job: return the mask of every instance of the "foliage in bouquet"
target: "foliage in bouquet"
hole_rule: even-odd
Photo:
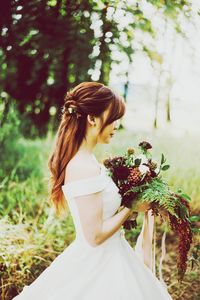
[[[108,169],[108,173],[116,184],[118,186],[122,201],[121,205],[137,210],[140,204],[144,203],[144,202],[149,204],[148,209],[151,209],[154,216],[159,216],[162,218],[164,213],[171,229],[175,231],[179,238],[178,247],[177,267],[178,269],[178,279],[182,280],[186,271],[187,265],[187,258],[192,242],[192,231],[190,218],[191,216],[191,212],[189,204],[190,198],[179,189],[177,193],[173,192],[162,176],[160,171],[166,171],[170,166],[166,163],[166,159],[162,153],[160,163],[158,163],[152,160],[152,155],[150,151],[152,147],[150,143],[144,141],[139,144],[140,145],[136,155],[136,150],[132,148],[127,149],[126,153],[122,156],[117,156],[104,160],[104,166]],[[137,222],[132,220],[124,222],[125,229],[130,229],[137,226]]]

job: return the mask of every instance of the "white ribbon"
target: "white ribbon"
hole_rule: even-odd
[[[159,267],[159,278],[162,285],[167,289],[167,285],[164,280],[163,278],[162,271],[162,263],[165,257],[166,253],[165,241],[166,235],[166,228],[165,226],[165,230],[162,237],[161,250],[161,255]]]
[[[145,265],[147,265],[156,277],[156,259],[155,255],[156,251],[156,222],[154,225],[154,215],[151,215],[152,211],[153,210],[147,210],[149,211],[145,212],[141,231],[137,239],[135,247],[135,252]],[[166,226],[162,238],[162,250],[159,267],[159,275],[160,281],[163,286],[163,287],[167,289],[167,285],[163,279],[162,272],[162,263],[164,259],[166,253],[165,244],[166,230]],[[153,252],[152,249],[152,243],[154,239],[153,248]]]

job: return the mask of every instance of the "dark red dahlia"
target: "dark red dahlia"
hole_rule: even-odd
[[[135,220],[127,220],[123,223],[123,226],[126,230],[130,230],[137,227],[137,221]]]
[[[114,167],[113,170],[113,176],[119,180],[123,180],[127,179],[128,175],[129,177],[130,172],[128,167],[124,166],[116,166],[118,167]]]
[[[128,183],[124,184],[122,184],[119,188],[119,193],[121,194],[122,198],[121,206],[122,205],[130,208],[131,207],[134,200],[138,195],[138,193],[136,192],[128,192],[132,187],[132,183],[131,185],[129,181]]]
[[[152,146],[149,142],[143,141],[144,142],[140,142],[139,145],[142,149],[146,151],[147,150],[152,148]]]
[[[121,165],[125,165],[125,158],[121,156],[114,156],[116,157],[112,158],[112,161],[113,165],[119,165],[117,166]]]

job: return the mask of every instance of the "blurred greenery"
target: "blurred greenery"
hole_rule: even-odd
[[[131,64],[135,49],[134,39],[136,29],[154,36],[155,32],[150,20],[146,17],[138,1],[132,2],[114,0],[110,1],[102,0],[90,1],[38,0],[34,1],[12,0],[2,0],[0,14],[0,29],[1,33],[0,44],[0,84],[1,98],[9,105],[16,99],[17,108],[21,116],[20,129],[24,136],[29,137],[45,136],[50,127],[54,129],[58,126],[60,110],[64,95],[70,88],[83,81],[90,81],[93,71],[97,72],[99,81],[108,84],[111,67],[114,62],[118,63],[118,59],[113,57],[113,51],[117,50],[123,53]],[[178,27],[178,15],[182,13],[187,16],[190,10],[190,3],[185,0],[172,0],[168,1],[156,0],[148,2],[155,6],[165,16],[172,19],[176,28]],[[141,45],[147,53],[153,53],[145,45]],[[126,19],[126,24],[121,23],[121,18]],[[122,44],[122,40],[127,41]]]
[[[0,275],[1,281],[0,296],[1,300],[9,300],[21,290],[26,284],[30,284],[75,238],[73,221],[70,214],[58,220],[48,200],[49,171],[47,163],[59,120],[64,95],[70,88],[83,81],[98,80],[108,85],[112,64],[119,61],[112,56],[114,49],[126,55],[129,62],[133,61],[135,31],[139,30],[154,37],[156,33],[150,20],[146,16],[138,1],[131,4],[127,1],[111,0],[113,1],[97,0],[93,1],[35,0],[26,1],[22,0],[2,0],[0,12],[0,139]],[[101,162],[110,155],[123,154],[127,147],[136,145],[142,140],[147,140],[153,145],[155,158],[160,159],[161,150],[164,154],[171,167],[166,173],[166,178],[173,188],[181,187],[192,198],[191,205],[193,214],[199,215],[200,176],[198,167],[200,150],[196,137],[189,136],[178,140],[165,134],[139,132],[135,134],[122,128],[113,139],[110,145],[97,145],[95,152],[97,159]],[[175,28],[179,31],[178,14],[184,14],[188,16],[190,9],[189,1],[183,0],[148,0],[152,5],[162,13],[164,18],[169,18],[173,20]],[[176,270],[174,269],[169,280],[173,299],[180,299],[175,279]],[[133,246],[141,229],[142,215],[140,215],[138,227],[132,232],[126,232],[127,237]],[[187,281],[182,290],[185,291],[191,283],[195,286],[198,276],[195,268],[188,276]],[[147,53],[152,60],[161,61],[161,57],[152,49],[148,49],[145,45],[141,45],[143,50]],[[171,269],[174,265],[174,247],[170,251],[169,264]],[[130,21],[126,25],[120,24],[121,16]],[[167,264],[165,276],[169,276],[170,271]],[[185,299],[191,299],[189,294],[185,293]],[[128,88],[128,81],[125,85],[125,95]],[[194,298],[198,292],[197,288],[193,293]],[[168,236],[171,242],[175,237]],[[92,77],[95,71],[98,76]],[[122,36],[126,42],[122,43]],[[123,76],[128,76],[126,71]]]
[[[1,230],[0,241],[0,274],[2,279],[1,294],[3,300],[11,299],[15,295],[23,288],[25,284],[30,284],[75,238],[75,234],[73,222],[70,214],[59,219],[55,217],[55,213],[48,200],[48,189],[49,171],[47,165],[49,150],[52,146],[54,138],[52,134],[47,135],[45,139],[38,138],[33,141],[23,138],[17,134],[17,118],[14,106],[8,114],[13,125],[9,127],[4,124],[2,133],[7,139],[7,143],[3,151],[10,149],[16,152],[16,164],[12,160],[6,159],[5,166],[3,159],[1,162],[1,174],[2,178],[0,189],[0,226]],[[160,160],[162,151],[171,167],[164,173],[173,190],[180,187],[192,198],[191,205],[193,215],[198,215],[199,211],[200,179],[200,172],[195,166],[198,161],[199,145],[195,143],[195,138],[180,138],[179,142],[179,149],[177,149],[177,140],[173,140],[172,137],[165,135],[139,133],[136,135],[129,131],[120,129],[113,138],[112,143],[101,145],[99,143],[95,149],[96,158],[101,162],[110,155],[123,154],[128,147],[136,147],[141,140],[148,140],[153,146],[152,153],[155,160]],[[142,214],[139,214],[138,227],[130,232],[126,231],[126,236],[133,247],[137,237],[141,229],[142,221]],[[168,234],[166,245],[171,241],[170,246],[174,245],[170,253],[175,253],[175,238]],[[191,280],[190,277],[190,271],[186,272],[187,283],[194,279],[194,274],[197,278],[197,271],[194,267]],[[160,244],[162,229],[161,223],[158,227],[158,240]],[[166,265],[164,275],[169,278],[170,271]],[[174,268],[173,273],[173,283],[176,279],[176,271]],[[170,256],[165,260],[168,266],[170,263]],[[186,160],[185,157],[192,157],[192,160]],[[11,165],[16,170],[12,173]],[[173,287],[174,295],[178,292]],[[179,300],[178,296],[173,298]],[[120,143],[123,139],[123,145]],[[5,167],[6,172],[2,169]],[[196,239],[194,243],[198,243]]]

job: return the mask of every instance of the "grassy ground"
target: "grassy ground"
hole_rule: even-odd
[[[9,300],[22,289],[25,284],[30,284],[55,258],[60,253],[71,243],[75,236],[73,223],[70,215],[60,220],[56,218],[52,209],[48,203],[48,184],[49,172],[47,166],[47,160],[52,144],[52,139],[50,135],[44,140],[25,141],[29,150],[34,144],[34,155],[37,150],[43,173],[43,177],[38,178],[35,174],[22,182],[17,182],[15,179],[11,180],[1,188],[0,204],[1,206],[1,218],[0,225],[1,229],[0,242],[0,268],[1,288],[0,299],[5,300]],[[127,147],[135,147],[142,140],[148,140],[153,146],[153,155],[156,160],[160,159],[161,152],[165,154],[167,161],[171,167],[165,175],[172,188],[176,189],[181,186],[185,192],[191,196],[192,200],[191,202],[192,214],[199,215],[200,207],[200,181],[199,158],[200,146],[197,142],[197,138],[193,136],[185,136],[177,138],[173,137],[169,134],[160,132],[136,133],[133,131],[126,131],[122,130],[118,132],[109,145],[97,145],[95,152],[97,159],[101,161],[110,155],[123,154]],[[169,287],[169,291],[172,296],[173,300],[195,300],[200,299],[200,285],[198,281],[199,276],[197,266],[191,271],[189,266],[181,286],[177,284],[176,269],[176,237],[169,233],[166,238],[166,242],[167,254],[164,263],[164,278]],[[130,243],[133,247],[141,227],[141,222],[138,223],[139,227],[133,232],[132,236],[126,233]],[[157,240],[158,246],[161,241],[161,232],[158,225],[158,233]],[[199,238],[196,237],[195,243],[199,242]],[[29,151],[29,160],[31,156],[31,151]],[[159,257],[159,251],[156,256]]]

